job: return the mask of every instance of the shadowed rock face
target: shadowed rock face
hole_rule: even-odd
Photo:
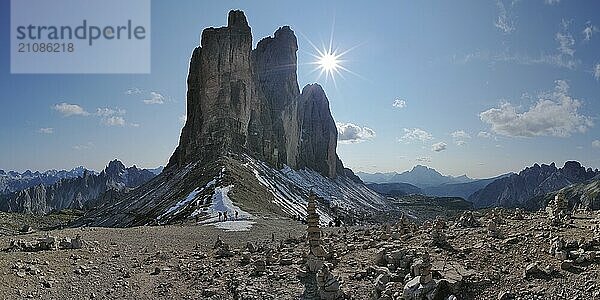
[[[179,145],[170,160],[166,169],[185,166],[193,162],[216,158],[229,152],[247,153],[276,167],[280,167],[285,164],[295,169],[308,168],[315,170],[327,177],[334,178],[343,167],[336,154],[337,130],[329,109],[329,102],[322,88],[315,84],[307,85],[300,94],[297,79],[297,40],[292,30],[287,26],[279,28],[272,37],[265,38],[258,43],[256,49],[252,50],[252,35],[245,16],[242,11],[230,11],[228,19],[228,26],[219,28],[208,28],[203,31],[201,45],[194,50],[189,66],[187,101],[187,120],[181,134]]]

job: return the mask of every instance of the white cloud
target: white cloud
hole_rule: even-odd
[[[443,151],[447,149],[447,144],[444,142],[439,142],[437,143],[433,143],[431,147],[432,151],[439,152]]]
[[[505,49],[501,52],[496,53],[486,50],[466,54],[463,58],[454,60],[458,63],[467,63],[478,60],[483,61],[488,61],[492,63],[512,63],[522,65],[548,65],[561,68],[575,69],[580,64],[580,60],[570,56],[564,55],[558,52],[554,53],[542,53],[537,57],[530,56],[519,53],[512,53]]]
[[[554,92],[542,94],[537,102],[526,111],[522,112],[518,112],[518,107],[508,103],[503,103],[499,107],[490,109],[480,113],[480,118],[483,122],[491,125],[491,130],[495,133],[507,136],[516,137],[548,136],[567,137],[576,132],[584,132],[593,125],[592,118],[578,113],[582,103],[568,95],[569,86],[566,81],[561,80],[557,80]]]
[[[375,131],[367,127],[363,127],[356,125],[352,123],[346,123],[336,122],[337,129],[338,133],[338,141],[343,144],[360,143],[370,139],[374,138],[376,135]]]
[[[557,32],[555,38],[559,45],[558,49],[561,54],[573,57],[575,52],[574,46],[575,44],[575,40],[568,30],[569,28],[570,22],[563,19],[561,22],[561,31]]]
[[[466,139],[471,138],[471,136],[463,130],[457,130],[453,132],[452,131],[451,135],[453,138],[458,139]]]
[[[406,106],[406,101],[401,99],[396,99],[392,105],[393,107],[400,108],[405,108]]]
[[[41,128],[39,129],[39,133],[48,134],[53,134],[54,132],[54,128],[46,127],[48,128]]]
[[[496,3],[499,12],[495,22],[494,23],[495,27],[501,30],[505,34],[509,34],[515,31],[516,27],[515,23],[516,23],[512,10],[515,5],[518,1],[514,0],[509,3],[505,5],[502,0],[497,0]]]
[[[590,41],[592,37],[594,34],[595,33],[599,31],[598,27],[592,24],[591,21],[587,21],[584,29],[582,32],[584,36],[584,41]]]
[[[154,91],[152,92],[151,93],[151,97],[142,101],[146,104],[163,104],[165,100],[165,97],[159,93]]]
[[[127,123],[123,117],[126,113],[125,109],[114,108],[116,109],[110,108],[97,108],[95,115],[101,118],[101,123],[107,126],[125,126]],[[139,124],[135,123],[130,124],[133,127],[139,127]]]
[[[126,122],[124,118],[120,116],[112,116],[102,119],[102,123],[107,126],[125,126]]]
[[[484,131],[481,131],[478,133],[478,137],[485,138],[491,138],[492,136],[492,134],[488,132]]]
[[[544,0],[544,3],[548,5],[554,5],[559,4],[561,0]]]
[[[592,147],[600,149],[600,140],[595,140],[593,141],[592,142]]]
[[[179,121],[183,126],[186,123],[187,119],[187,115],[185,114],[184,114],[179,117]],[[338,130],[339,132],[339,129]]]
[[[594,76],[596,80],[600,80],[600,63],[598,64],[596,64],[594,68]]]
[[[75,145],[74,144],[73,149],[78,150],[88,150],[94,148],[94,144],[91,142],[87,142],[87,143],[79,145]]]
[[[431,157],[419,157],[414,160],[421,163],[430,163],[431,161]]]
[[[135,87],[127,90],[126,90],[125,94],[130,95],[134,95],[141,94],[143,91],[140,89]]]
[[[403,131],[404,131],[404,135],[400,138],[401,141],[408,142],[417,140],[423,142],[433,139],[433,136],[429,133],[428,132],[418,128],[404,128]]]
[[[107,117],[115,115],[123,115],[127,112],[123,109],[121,109],[115,108],[117,109],[107,108],[97,108],[96,113],[97,116],[103,117]]]
[[[64,116],[66,117],[75,116],[86,116],[91,115],[80,106],[76,104],[71,104],[63,102],[64,103],[57,104],[52,107],[52,108],[60,113]]]

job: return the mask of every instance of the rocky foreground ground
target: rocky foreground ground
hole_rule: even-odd
[[[299,222],[281,219],[256,219],[249,231],[226,231],[212,225],[148,226],[122,229],[106,228],[86,228],[64,229],[0,236],[0,267],[0,299],[34,298],[39,299],[298,299],[304,289],[297,276],[308,248],[305,237],[306,226]],[[520,214],[510,210],[466,214],[453,220],[439,220],[418,225],[402,222],[388,225],[324,228],[323,246],[332,254],[329,260],[346,299],[402,299],[420,294],[441,299],[600,299],[600,243],[594,237],[594,227],[599,225],[593,215],[576,215],[571,225],[550,226],[545,214]],[[26,252],[23,245],[30,245],[47,236],[55,237],[56,246],[50,250],[30,249]],[[432,279],[419,286],[414,272],[424,265],[429,266]],[[77,235],[83,242],[81,249],[75,242]],[[65,238],[73,238],[73,244],[65,243]],[[227,227],[243,228],[242,223]]]

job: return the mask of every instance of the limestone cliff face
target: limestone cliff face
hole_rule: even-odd
[[[290,166],[297,168],[310,168],[322,174],[338,174],[337,170],[343,168],[336,154],[337,138],[337,129],[329,109],[329,102],[322,88],[317,84],[312,84],[304,87],[301,94],[292,109],[289,113],[293,118],[297,118],[296,122],[288,122],[287,136],[292,137],[288,147],[296,147],[288,158]]]
[[[201,45],[194,50],[189,66],[187,101],[187,120],[181,134],[179,145],[166,168],[182,167],[190,163],[215,158],[228,152],[246,153],[280,168],[284,164],[294,168],[309,168],[333,179],[343,167],[336,154],[337,130],[329,109],[329,102],[322,88],[318,84],[307,85],[300,94],[297,79],[297,38],[288,26],[280,27],[273,36],[262,39],[253,51],[251,30],[242,11],[230,11],[227,27],[205,29],[202,34]]]

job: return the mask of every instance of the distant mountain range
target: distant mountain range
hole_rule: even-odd
[[[468,199],[472,194],[482,189],[488,185],[496,180],[497,180],[511,175],[515,173],[508,173],[491,178],[474,180],[470,182],[458,183],[452,183],[444,184],[437,186],[432,186],[423,188],[423,193],[430,196],[449,197],[460,197],[464,199]]]
[[[443,175],[435,169],[420,165],[416,165],[412,170],[399,173],[394,172],[388,173],[374,173],[374,174],[359,172],[357,174],[363,181],[367,182],[369,187],[381,193],[385,194],[392,191],[395,196],[401,195],[420,194],[429,196],[444,197],[458,197],[466,199],[472,194],[497,179],[511,175],[512,173],[506,174],[491,178],[485,179],[472,179],[464,175],[456,177]]]
[[[97,200],[101,197],[108,198],[104,194],[110,191],[110,196],[115,192],[125,192],[146,182],[156,176],[154,172],[146,169],[140,169],[135,166],[127,168],[119,160],[112,160],[102,172],[98,173],[81,168],[71,172],[58,171],[49,173],[63,174],[61,179],[42,181],[41,183],[7,194],[0,196],[0,210],[8,212],[20,212],[38,214],[43,214],[55,210],[60,210],[70,208],[80,209],[90,206],[90,203],[99,204]],[[21,185],[13,184],[13,186],[25,186],[36,181],[30,178],[50,178],[40,175],[45,173],[37,173],[26,174],[19,177],[15,174],[11,175],[12,183],[21,183]],[[78,170],[83,170],[80,174]]]
[[[88,170],[82,166],[79,166],[69,171],[65,170],[49,170],[42,172],[37,171],[33,172],[29,170],[22,173],[14,171],[8,171],[0,170],[0,195],[15,192],[37,185],[51,185],[62,179],[81,177],[86,171],[93,175],[96,172]]]
[[[567,161],[562,168],[557,168],[554,163],[548,165],[544,164],[540,165],[536,164],[523,170],[517,174],[495,180],[484,188],[472,194],[468,199],[476,208],[501,206],[504,207],[520,207],[532,210],[536,210],[545,206],[543,196],[549,193],[555,192],[565,187],[575,184],[583,183],[593,179],[600,174],[598,170],[583,167],[579,162],[573,161]]]
[[[372,174],[361,172],[356,173],[364,182],[371,183],[407,183],[421,188],[434,186],[438,186],[443,184],[462,183],[471,182],[474,180],[464,175],[456,177],[443,175],[434,169],[421,165],[416,165],[411,170],[400,173],[393,172],[389,173],[376,173]]]

